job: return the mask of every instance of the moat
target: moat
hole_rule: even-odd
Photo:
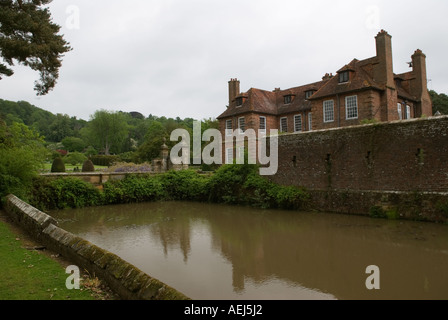
[[[393,221],[337,214],[296,212],[210,204],[183,202],[156,202],[137,204],[74,209],[50,212],[59,222],[59,226],[123,258],[151,276],[171,286],[193,299],[204,300],[242,300],[377,299],[448,299],[448,225],[407,221]],[[380,290],[370,290],[366,289],[366,268],[372,265],[378,266],[380,273]]]

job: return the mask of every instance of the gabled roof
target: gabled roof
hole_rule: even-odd
[[[343,83],[339,83],[339,77],[334,77],[330,79],[324,87],[323,87],[310,98],[311,100],[318,99],[335,95],[367,89],[384,90],[384,86],[376,83],[364,68],[366,66],[365,61],[360,61],[354,58],[350,63],[346,65],[337,72],[349,71],[354,73],[349,82]]]
[[[311,109],[311,104],[306,98],[306,92],[312,90],[317,91],[329,80],[322,80],[322,81],[284,90],[277,89],[273,91],[269,91],[252,88],[245,93],[241,94],[236,97],[247,97],[241,106],[237,106],[234,102],[228,107],[226,111],[219,116],[218,119],[239,115],[252,112],[276,116],[282,114],[305,111]],[[284,97],[288,95],[293,96],[292,102],[288,104],[284,104]]]

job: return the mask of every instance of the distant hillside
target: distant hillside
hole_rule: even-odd
[[[45,137],[46,141],[51,142],[60,142],[64,137],[71,136],[79,136],[79,130],[87,124],[87,121],[66,115],[58,114],[56,115],[50,112],[37,107],[25,101],[14,102],[0,99],[0,118],[4,119],[9,124],[13,122],[20,122],[32,127]]]

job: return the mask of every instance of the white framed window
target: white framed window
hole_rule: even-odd
[[[323,102],[323,121],[326,123],[335,121],[334,120],[334,101],[332,100],[328,100]]]
[[[287,119],[288,118],[284,117],[280,119],[280,132],[287,132],[288,130]]]
[[[239,131],[241,134],[245,132],[246,130],[245,119],[246,118],[242,117],[238,119],[238,125]]]
[[[358,103],[357,96],[349,96],[345,98],[346,110],[346,118],[347,120],[356,119],[358,118]]]
[[[309,131],[310,131],[314,130],[312,128],[312,113],[310,113],[312,112],[308,113],[308,125]]]
[[[227,148],[226,151],[226,164],[232,164],[233,162],[233,148]]]
[[[232,120],[226,120],[226,134],[227,136],[231,136],[233,132]]]
[[[294,131],[297,132],[301,132],[302,130],[302,115],[295,115],[294,118]]]
[[[261,133],[266,133],[266,117],[262,116],[260,116],[260,118],[259,129]]]
[[[411,107],[408,105],[406,105],[406,113],[407,119],[411,119]]]
[[[399,120],[402,120],[403,118],[402,110],[402,106],[401,103],[398,103],[397,105],[398,117],[399,115]]]

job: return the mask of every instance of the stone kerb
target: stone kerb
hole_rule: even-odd
[[[57,226],[57,221],[45,213],[40,211],[13,195],[7,196],[6,210],[13,220],[25,229],[32,236],[39,240],[44,245],[65,257],[80,268],[84,269],[107,283],[109,287],[123,299],[128,300],[191,300],[188,297],[156,279],[152,278],[131,264],[125,261],[116,255],[93,244]]]

